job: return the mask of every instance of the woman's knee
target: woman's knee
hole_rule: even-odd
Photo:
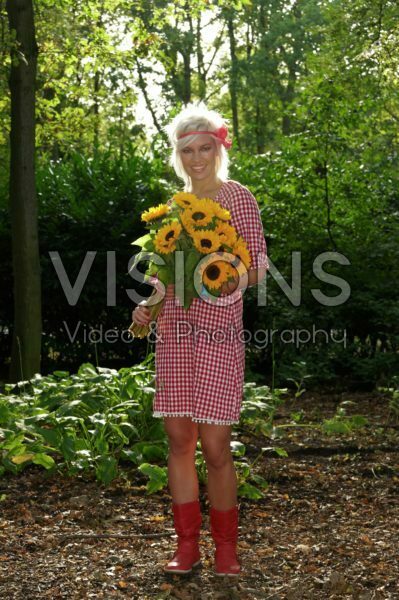
[[[171,452],[176,455],[194,454],[197,445],[198,437],[198,426],[189,419],[186,419],[178,417],[174,417],[170,418],[165,418],[165,428],[169,441],[169,447]]]
[[[230,449],[228,445],[224,445],[218,446],[210,445],[212,446],[205,446],[205,448],[202,446],[203,455],[208,468],[219,469],[223,468],[232,462],[232,457]]]
[[[218,469],[222,468],[231,462],[232,458],[230,446],[230,433],[228,430],[221,434],[215,435],[216,431],[207,431],[201,430],[201,446],[204,458],[208,467]]]

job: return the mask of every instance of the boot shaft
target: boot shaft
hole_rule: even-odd
[[[239,508],[237,505],[226,511],[220,511],[211,506],[210,511],[210,517],[211,533],[216,545],[225,543],[236,544],[238,537],[238,518]]]
[[[200,505],[199,499],[195,501],[181,504],[172,503],[175,530],[179,538],[185,539],[195,537],[199,537],[202,520]]]

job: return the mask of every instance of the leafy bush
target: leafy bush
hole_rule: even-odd
[[[80,364],[88,360],[94,363],[120,368],[144,358],[145,342],[132,341],[126,332],[130,322],[130,314],[134,304],[125,291],[133,288],[146,297],[153,288],[135,281],[128,275],[129,260],[139,249],[130,243],[142,233],[141,212],[152,205],[167,200],[172,184],[165,179],[164,166],[160,160],[148,158],[133,151],[128,158],[120,159],[107,153],[100,153],[93,159],[74,153],[67,161],[39,162],[37,172],[37,183],[39,202],[39,234],[42,278],[43,332],[42,373],[49,373],[56,369],[76,370]],[[0,269],[3,291],[0,302],[0,351],[3,357],[10,356],[13,312],[10,225],[5,199],[7,190],[0,190],[0,247],[2,254]],[[71,286],[75,284],[87,252],[96,252],[76,305],[69,304],[50,256],[49,252],[58,252]]]
[[[96,479],[106,485],[121,473],[128,462],[132,463],[143,476],[148,477],[147,492],[152,493],[167,486],[167,468],[161,465],[167,461],[168,446],[162,421],[152,416],[152,409],[154,372],[152,362],[155,355],[151,354],[142,363],[132,368],[123,368],[118,372],[112,369],[96,367],[89,363],[82,364],[77,373],[73,375],[60,370],[46,376],[36,375],[31,380],[6,385],[6,394],[0,397],[0,448],[1,454],[0,475],[8,471],[17,474],[30,464],[39,465],[51,472],[63,471],[72,476],[82,472],[95,474]],[[239,475],[239,494],[255,499],[268,484],[253,472],[245,457],[245,446],[238,442],[232,442],[233,453],[239,459],[236,464]],[[274,408],[262,403],[264,389],[259,390],[258,400],[253,384],[246,384],[245,389],[243,420],[250,428],[265,419],[270,423],[274,414]],[[201,482],[206,482],[206,467],[201,451],[197,450],[196,462]]]
[[[399,251],[399,221],[397,217],[397,170],[388,158],[382,165],[367,145],[356,150],[333,136],[327,140],[331,147],[328,157],[328,171],[322,168],[319,148],[323,133],[311,129],[282,139],[280,149],[256,156],[241,153],[233,164],[231,176],[249,186],[259,202],[270,259],[278,271],[267,275],[266,306],[257,306],[257,288],[252,288],[245,293],[244,326],[252,332],[266,332],[269,336],[265,344],[248,344],[248,367],[255,373],[261,373],[280,387],[299,375],[292,372],[294,363],[306,363],[307,388],[322,386],[356,389],[372,389],[379,384],[385,384],[399,371],[399,318],[398,287],[391,284],[398,279]],[[348,260],[349,264],[327,261],[323,269],[327,272],[348,282],[350,290],[349,298],[341,304],[329,306],[319,303],[312,294],[315,289],[332,298],[337,295],[337,288],[315,276],[314,261],[321,253],[335,251]],[[292,286],[292,252],[300,252],[300,287],[298,303],[294,304],[280,286],[284,280]],[[326,199],[325,185],[330,192]],[[274,362],[274,374],[269,372]]]
[[[97,479],[106,484],[116,477],[119,461],[129,461],[138,466],[149,460],[165,460],[167,453],[167,443],[161,421],[152,418],[153,372],[145,362],[130,369],[124,368],[118,372],[112,369],[96,368],[88,363],[82,365],[76,375],[58,371],[44,377],[37,374],[31,381],[6,386],[7,395],[0,397],[0,414],[2,462],[1,471],[8,470],[16,474],[31,462],[49,469],[65,470],[71,475],[84,471],[94,471]]]
[[[64,472],[71,476],[82,473],[93,474],[98,481],[106,485],[126,471],[129,463],[134,467],[136,477],[145,477],[147,494],[153,493],[167,486],[167,459],[169,450],[162,420],[152,417],[154,372],[153,365],[154,356],[151,352],[142,363],[130,368],[117,370],[95,367],[89,363],[82,364],[76,375],[59,370],[47,376],[35,375],[31,380],[6,385],[6,393],[0,396],[0,477],[7,471],[17,475],[30,464],[38,465],[51,472]],[[253,381],[244,384],[244,393],[240,422],[235,429],[273,440],[282,437],[284,428],[296,426],[302,415],[294,412],[289,423],[276,426],[274,422],[278,407],[283,404],[287,389],[270,390],[269,386],[257,386]],[[231,441],[231,447],[238,479],[238,495],[256,500],[261,497],[268,484],[253,468],[267,450],[272,450],[280,456],[287,456],[286,450],[278,446],[263,447],[252,461],[247,457],[245,445],[239,441]],[[298,426],[319,427],[328,433],[346,434],[368,422],[359,415],[346,419],[343,405],[335,418],[318,425],[311,424]],[[195,461],[200,482],[205,483],[207,476],[206,464],[199,446],[196,451]]]

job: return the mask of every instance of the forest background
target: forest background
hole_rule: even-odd
[[[144,232],[140,212],[169,198],[181,186],[168,163],[169,149],[163,126],[187,103],[201,99],[227,117],[233,138],[230,177],[249,187],[259,202],[271,266],[266,281],[266,305],[259,306],[256,287],[245,292],[244,327],[250,331],[288,332],[262,344],[247,343],[247,373],[253,380],[281,385],[308,376],[307,385],[369,390],[380,384],[389,384],[398,372],[398,236],[399,7],[394,0],[197,0],[172,2],[148,0],[35,0],[30,19],[29,0],[0,1],[0,241],[1,263],[0,331],[1,379],[13,381],[57,369],[75,370],[82,362],[117,368],[138,363],[148,352],[148,343],[121,335],[128,328],[133,303],[126,290],[136,289],[148,296],[152,288],[133,282],[127,271],[130,257],[139,249],[130,244]],[[29,148],[23,141],[28,122],[34,134],[34,177],[24,186],[12,160],[12,149],[29,160]],[[12,111],[12,95],[21,69],[26,71],[34,94],[35,111],[28,115],[29,98],[19,111]],[[25,10],[22,22],[31,57],[10,28],[10,14]],[[81,294],[67,296],[59,280],[63,268],[71,284],[82,284]],[[337,253],[322,266],[331,279],[324,278],[318,260],[328,252]],[[291,291],[293,273],[299,268],[299,286]],[[87,279],[77,277],[86,258]],[[345,284],[349,298],[340,301]],[[115,275],[107,280],[107,265]]]

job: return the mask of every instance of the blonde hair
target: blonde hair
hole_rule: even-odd
[[[208,109],[203,101],[196,103],[190,103],[175,116],[169,125],[165,127],[172,149],[169,162],[174,169],[178,177],[184,181],[186,192],[191,188],[191,178],[184,169],[180,156],[180,151],[195,140],[197,134],[190,135],[179,140],[179,135],[188,131],[214,131],[224,125],[227,125],[223,118],[218,112]],[[229,158],[226,149],[216,137],[212,136],[216,146],[216,176],[223,181],[228,180],[228,172]]]

